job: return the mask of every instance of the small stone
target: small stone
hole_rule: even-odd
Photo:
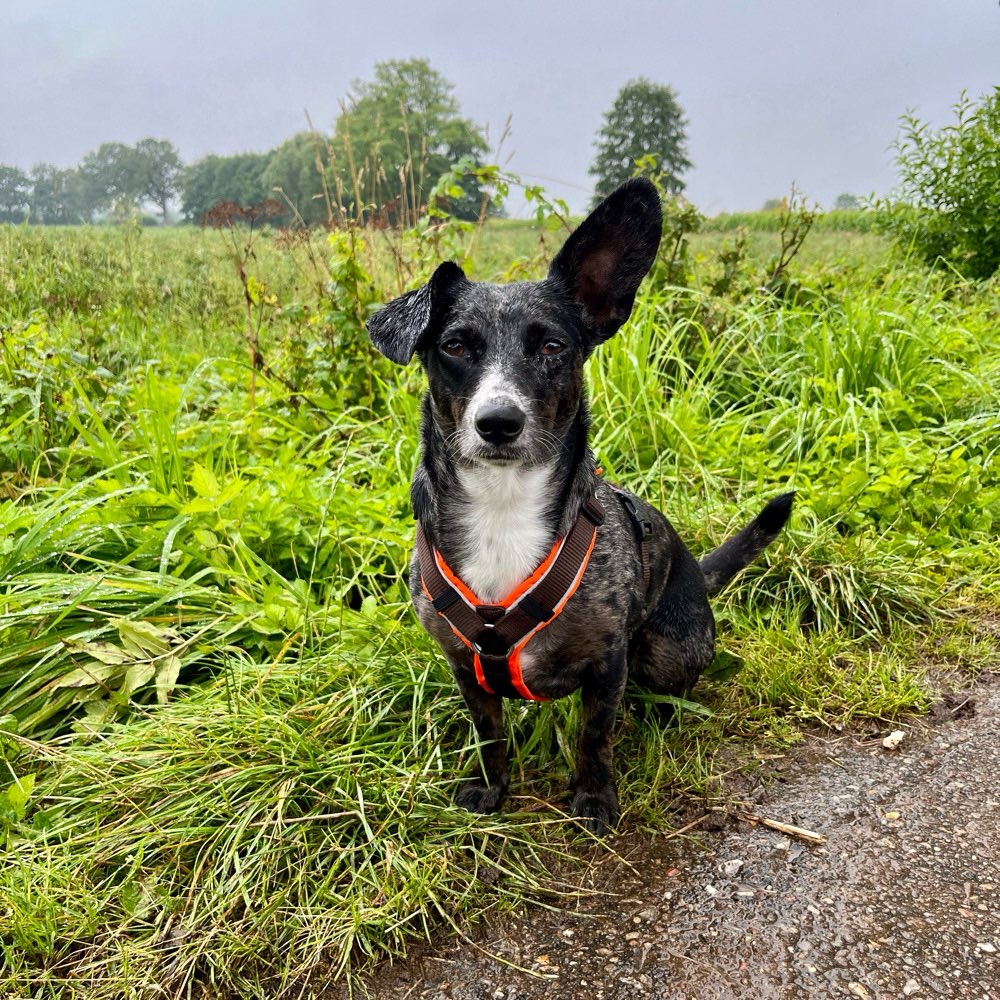
[[[920,989],[920,985],[917,980],[910,978],[903,987],[904,996],[910,996],[919,991]]]
[[[885,749],[892,750],[897,749],[905,737],[905,732],[901,730],[897,730],[892,732],[882,740],[882,745]]]
[[[854,995],[862,1000],[869,1000],[870,996],[869,991],[860,983],[852,982],[848,984],[848,990]]]
[[[705,887],[705,893],[711,897],[718,895],[718,890],[711,884],[707,884]]]
[[[992,954],[996,952],[996,947],[992,943],[986,942],[981,942],[976,945],[977,950],[985,953]]]
[[[743,865],[743,861],[739,859],[732,859],[722,863],[720,867],[721,872],[728,876],[733,876],[739,872]]]

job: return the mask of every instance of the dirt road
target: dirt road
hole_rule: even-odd
[[[731,823],[723,831],[699,833],[698,842],[630,838],[615,844],[626,859],[595,864],[589,882],[604,893],[585,898],[570,912],[533,911],[477,931],[474,944],[458,943],[427,951],[373,978],[367,989],[380,1000],[533,1000],[537,998],[608,1000],[642,997],[718,1000],[784,998],[1000,998],[1000,683],[995,676],[945,703],[937,718],[898,726],[905,733],[895,750],[882,746],[888,732],[830,740],[814,737],[775,763],[770,782],[749,792],[752,813],[812,830],[826,837],[821,846],[755,823]]]

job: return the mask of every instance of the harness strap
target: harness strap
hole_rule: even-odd
[[[621,488],[609,483],[608,485],[624,508],[631,522],[639,550],[643,579],[644,591],[648,592],[650,580],[650,569],[649,540],[652,536],[653,528],[651,521],[642,519],[631,494]]]
[[[490,693],[533,700],[548,700],[532,693],[524,682],[520,666],[520,652],[529,639],[558,615],[579,585],[594,547],[597,529],[604,519],[604,508],[592,496],[584,504],[576,520],[564,538],[558,539],[541,565],[499,604],[484,604],[449,568],[438,551],[431,546],[421,524],[417,525],[417,553],[422,588],[438,614],[446,620],[454,633],[474,654],[474,666],[478,683]]]

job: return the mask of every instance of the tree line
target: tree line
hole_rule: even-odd
[[[325,224],[351,218],[410,224],[420,215],[439,182],[448,175],[447,192],[439,198],[439,206],[458,218],[476,219],[488,203],[476,174],[489,148],[484,127],[462,116],[451,84],[423,59],[378,62],[371,81],[355,81],[330,134],[313,131],[298,133],[271,151],[208,156],[184,165],[177,149],[166,139],[144,138],[134,145],[106,141],[69,169],[41,162],[27,171],[0,163],[0,223],[81,224],[132,213],[153,205],[166,224],[172,205],[179,203],[181,219],[197,223],[220,202],[246,206],[268,202],[270,215],[288,223]],[[596,201],[636,171],[636,163],[653,162],[667,191],[682,191],[681,173],[690,167],[685,150],[685,119],[672,89],[639,79],[622,88],[599,133],[594,166]],[[471,168],[457,180],[450,171],[460,161]]]

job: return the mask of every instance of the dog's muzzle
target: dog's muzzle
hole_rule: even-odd
[[[527,418],[523,410],[511,402],[484,404],[477,412],[475,418],[475,430],[483,440],[492,445],[505,445],[514,442],[521,434],[526,424]]]

